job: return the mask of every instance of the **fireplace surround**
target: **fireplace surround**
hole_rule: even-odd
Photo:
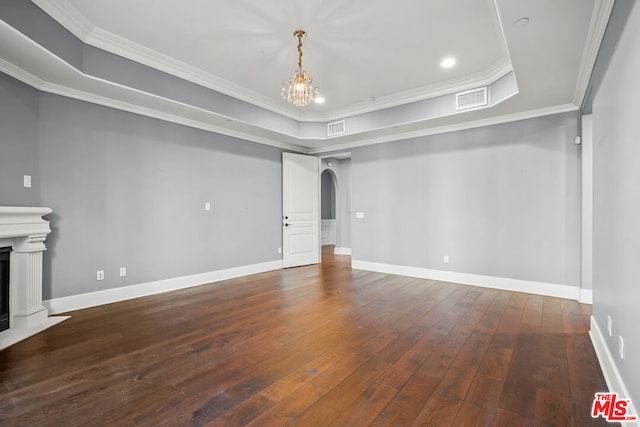
[[[42,259],[43,253],[46,249],[44,242],[50,231],[49,222],[41,217],[52,212],[51,208],[35,207],[14,207],[0,206],[0,248],[11,248],[9,259],[10,270],[9,277],[9,329],[0,332],[0,350],[58,323],[69,317],[48,317],[48,311],[42,303]]]

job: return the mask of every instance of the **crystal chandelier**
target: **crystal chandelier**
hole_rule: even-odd
[[[287,100],[290,103],[298,107],[302,107],[308,105],[314,98],[317,94],[317,88],[313,87],[312,83],[312,79],[302,67],[302,39],[306,37],[306,32],[302,30],[296,30],[293,34],[298,40],[298,45],[297,47],[299,55],[298,60],[298,68],[286,84],[282,84],[281,94],[282,98]]]

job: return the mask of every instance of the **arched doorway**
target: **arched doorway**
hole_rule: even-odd
[[[321,174],[321,245],[326,246],[331,245],[335,247],[337,240],[337,218],[336,214],[337,210],[337,199],[338,189],[337,180],[334,172],[330,169],[324,169]]]
[[[325,156],[321,158],[319,185],[320,189],[320,210],[321,224],[320,239],[323,255],[327,250],[336,255],[351,255],[351,153],[345,152]],[[322,231],[324,223],[324,234]]]

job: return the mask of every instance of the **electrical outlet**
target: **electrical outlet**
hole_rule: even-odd
[[[613,336],[612,335],[612,320],[611,316],[608,315],[607,318],[607,329],[609,337]]]
[[[444,262],[446,264],[450,263],[449,262],[449,257],[448,255],[444,255],[443,263]]]
[[[98,270],[97,273],[96,280],[100,281],[103,280],[104,280],[104,270]]]
[[[119,272],[120,277],[124,277],[128,274],[127,273],[126,267],[120,267]]]
[[[281,254],[282,252],[282,248],[279,247],[278,250],[278,254]]]
[[[619,351],[620,359],[623,360],[624,360],[624,340],[622,336],[619,336]]]

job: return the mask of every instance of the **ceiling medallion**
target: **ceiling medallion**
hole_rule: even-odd
[[[298,40],[297,50],[299,54],[298,59],[298,67],[291,78],[289,78],[288,82],[282,84],[281,94],[282,98],[286,100],[290,103],[298,107],[303,107],[309,104],[317,94],[317,88],[312,86],[312,79],[306,71],[302,69],[302,39],[306,37],[306,32],[302,30],[296,30],[293,34]]]

